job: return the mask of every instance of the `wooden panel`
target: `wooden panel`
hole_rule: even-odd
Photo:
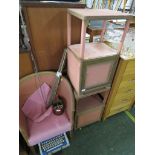
[[[19,55],[19,76],[20,78],[29,74],[33,73],[33,68],[29,53],[30,52],[20,52]]]
[[[115,98],[110,101],[112,103],[108,103],[112,105],[110,108],[108,113],[111,113],[111,111],[117,111],[119,109],[123,109],[123,108],[128,106],[129,108],[130,106],[131,105],[134,98],[134,94],[135,93],[131,94],[127,93],[129,94],[118,94],[114,97]]]
[[[54,70],[58,69],[58,67],[63,51],[67,46],[67,8],[62,8],[40,7],[30,7],[30,6],[25,9],[26,22],[28,26],[28,29],[32,48],[38,64],[39,68],[39,70]],[[80,35],[81,21],[77,19],[73,18],[72,21],[72,43],[79,43],[80,41]]]
[[[117,93],[117,94],[114,99],[116,101],[118,101],[126,99],[132,99],[130,98],[134,97],[134,93]]]
[[[126,107],[122,107],[114,110],[110,112],[107,116],[108,117],[118,113],[126,110],[130,108],[130,106],[124,106]]]
[[[123,87],[125,88],[119,88],[117,92],[118,93],[130,93],[134,94],[135,93],[135,89],[133,88],[127,87]]]
[[[135,68],[135,60],[132,60],[128,62],[127,67],[128,68]]]
[[[134,80],[135,78],[135,74],[124,74],[122,80],[123,81]]]
[[[119,88],[123,88],[127,87],[130,88],[134,88],[135,86],[135,81],[133,80],[129,80],[127,81],[122,81],[119,87]]]
[[[133,68],[126,68],[124,75],[129,74],[135,74],[135,69]]]
[[[115,76],[112,86],[112,88],[110,92],[110,94],[107,101],[104,114],[104,119],[119,112],[126,110],[131,107],[132,103],[133,104],[135,92],[135,84],[134,67],[134,63],[135,61],[133,59],[125,60],[121,58],[119,62],[119,63]]]
[[[29,0],[23,0],[19,2],[23,5],[21,6],[34,7],[44,7],[59,8],[76,8],[74,7],[78,8],[82,8],[85,7],[85,4],[81,2],[78,2],[78,0],[75,2],[76,1],[71,2],[67,1],[60,1],[62,2],[58,1],[60,2],[56,1],[46,1],[45,3],[45,1]]]
[[[77,128],[79,128],[95,122],[100,120],[102,118],[100,117],[102,112],[102,108],[100,107],[101,108],[97,108],[92,111],[88,112],[84,114],[80,115],[77,116]]]
[[[123,108],[128,106],[129,107],[131,103],[131,99],[125,99],[127,100],[123,99],[125,100],[120,101],[120,103],[114,106],[112,106],[111,110],[110,108],[110,113],[114,111],[117,111],[119,109],[123,109]]]
[[[129,61],[126,67],[126,69],[124,75],[129,74],[135,74],[135,61]]]

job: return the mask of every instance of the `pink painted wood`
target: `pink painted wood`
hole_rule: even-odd
[[[107,21],[103,20],[102,27],[102,29],[100,41],[103,42],[104,40],[104,36],[106,29],[106,22]]]
[[[85,44],[86,27],[87,27],[86,21],[82,20],[81,31],[81,43],[80,56],[83,60],[84,58]]]
[[[68,12],[67,15],[67,46],[71,45],[71,16]]]
[[[130,20],[127,20],[125,26],[123,34],[120,42],[118,48],[118,52],[120,53],[122,49],[125,38],[127,33],[129,29],[130,24]]]

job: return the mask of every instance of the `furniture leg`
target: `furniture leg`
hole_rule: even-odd
[[[104,36],[106,29],[106,21],[104,19],[102,25],[102,30],[101,35],[100,42],[103,42],[104,38]]]
[[[82,22],[81,29],[81,44],[80,57],[83,58],[84,58],[85,42],[86,28],[87,26],[86,21],[83,20]]]
[[[70,139],[74,138],[73,137],[73,131],[72,129],[69,133]]]
[[[93,42],[93,38],[94,36],[92,31],[90,34],[90,37],[89,42]]]
[[[71,45],[71,15],[67,13],[67,46]]]
[[[118,48],[119,54],[121,52],[125,38],[128,31],[129,30],[130,22],[131,21],[127,20],[125,26],[123,34]]]

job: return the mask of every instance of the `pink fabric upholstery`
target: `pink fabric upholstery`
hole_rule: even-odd
[[[62,114],[64,115],[57,116],[52,113],[51,114],[49,117],[47,117],[42,121],[38,123],[34,122],[30,120],[28,120],[28,125],[29,135],[28,142],[30,146],[32,146],[38,144],[40,142],[53,137],[60,134],[71,130],[71,124],[67,118],[66,113]]]
[[[36,122],[40,122],[41,121],[50,115],[52,111],[52,108],[46,109],[46,103],[48,102],[46,102],[48,94],[50,90],[50,87],[45,83],[43,84],[42,84],[40,88],[39,88],[28,98],[23,107],[22,110],[24,112],[25,116],[26,116],[30,119]]]
[[[36,74],[32,74],[25,77],[20,80],[19,95],[19,125],[20,131],[25,140],[29,146],[35,145],[43,140],[47,139],[62,133],[68,131],[72,130],[73,126],[73,121],[74,121],[73,117],[74,111],[74,99],[73,92],[71,88],[70,84],[63,76],[58,90],[58,94],[64,98],[66,102],[66,106],[64,115],[58,116],[53,116],[53,112],[49,117],[47,117],[42,121],[38,123],[32,121],[28,119],[27,119],[22,110],[22,108],[26,101],[29,97],[31,95],[39,88],[38,83],[36,76]],[[41,86],[44,82],[45,83],[51,87],[54,81],[55,76],[55,72],[39,72],[38,75],[40,80],[40,84]],[[56,119],[54,118],[57,117]]]

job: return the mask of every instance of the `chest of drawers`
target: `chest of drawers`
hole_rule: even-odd
[[[133,105],[135,98],[135,59],[125,59],[121,57],[119,61],[118,67],[116,71],[116,72],[112,86],[106,105],[103,117],[104,119],[115,114],[128,109]]]

